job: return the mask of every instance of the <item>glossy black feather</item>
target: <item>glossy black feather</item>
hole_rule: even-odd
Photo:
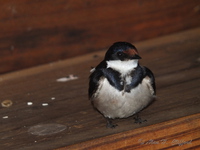
[[[96,91],[98,87],[98,83],[100,79],[103,75],[104,74],[100,71],[96,71],[96,70],[90,75],[89,79],[90,77],[89,86],[88,92],[89,94],[89,98],[93,97],[92,96]]]
[[[143,67],[143,68],[145,72],[145,76],[148,76],[150,78],[152,87],[153,87],[154,93],[155,96],[156,94],[156,90],[155,79],[154,75],[151,70],[146,67]]]
[[[132,89],[138,86],[142,81],[145,76],[145,73],[142,67],[138,65],[132,72],[130,75],[132,76],[132,80],[131,83],[125,86],[125,92],[130,92],[131,90]]]
[[[93,71],[89,77],[89,88],[88,90],[89,98],[93,97],[92,96],[96,91],[97,90],[99,81],[102,76],[103,78],[103,72],[101,70],[107,66],[105,61],[103,61],[95,68],[94,73]]]
[[[154,91],[154,96],[156,93],[155,79],[153,74],[150,69],[149,69],[146,67],[138,65],[138,67],[133,71],[132,75],[132,79],[131,84],[127,85],[125,90],[126,92],[130,92],[130,90],[134,88],[140,84],[145,77],[148,76],[150,78],[151,84],[152,87]]]
[[[120,91],[123,90],[123,85],[120,84],[120,79],[121,81],[120,74],[120,73],[110,68],[107,68],[106,63],[107,62],[102,61],[95,69],[95,71],[91,74],[89,78],[90,78],[89,85],[89,98],[91,98],[94,93],[95,93],[98,88],[100,78],[105,77],[103,78],[107,78],[108,82],[114,87]]]

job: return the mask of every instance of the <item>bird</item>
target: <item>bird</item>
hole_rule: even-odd
[[[112,44],[107,51],[104,58],[95,68],[91,69],[91,73],[89,77],[89,85],[88,92],[89,98],[94,108],[102,114],[105,118],[107,122],[106,128],[114,128],[119,125],[113,123],[113,119],[123,118],[127,118],[134,115],[135,123],[141,123],[145,121],[140,118],[138,114],[145,108],[152,103],[156,96],[156,90],[155,79],[154,75],[152,71],[146,67],[139,64],[139,61],[141,58],[135,46],[128,42],[123,42],[119,41]]]

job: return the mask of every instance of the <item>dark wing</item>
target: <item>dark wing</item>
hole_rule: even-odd
[[[120,84],[120,73],[110,68],[107,68],[106,63],[107,62],[103,61],[95,68],[94,72],[90,75],[89,88],[88,92],[89,94],[89,98],[91,98],[93,94],[97,91],[99,85],[99,81],[100,81],[102,77],[105,77],[112,86],[116,88],[116,89],[120,91],[123,90],[123,85]]]
[[[146,68],[148,67],[143,67],[139,65],[138,66],[132,73],[132,78],[133,76],[131,83],[132,84],[126,85],[125,90],[126,92],[130,92],[131,90],[132,89],[138,86],[147,75],[150,78],[152,87],[153,87],[154,92],[154,96],[156,94],[155,79],[153,74],[150,69]]]
[[[145,72],[145,76],[148,76],[150,78],[152,87],[153,87],[154,92],[154,96],[156,94],[156,90],[155,79],[154,75],[151,70],[146,67],[143,67],[143,68]]]
[[[138,86],[142,81],[145,76],[145,72],[141,66],[139,64],[136,69],[135,67],[135,71],[134,69],[131,74],[132,78],[132,80],[130,84],[126,85],[125,90],[126,92],[130,92],[131,90],[132,89]]]
[[[106,68],[106,63],[107,62],[103,61],[95,68],[94,69],[94,73],[93,71],[89,77],[89,85],[88,94],[90,99],[94,93],[95,93],[98,88],[99,81],[100,79],[103,75],[103,73],[101,69],[104,68]]]
[[[100,78],[103,76],[103,72],[100,70],[96,70],[90,75],[89,80],[89,87],[88,91],[89,99],[91,98],[94,93],[95,93],[98,88]]]

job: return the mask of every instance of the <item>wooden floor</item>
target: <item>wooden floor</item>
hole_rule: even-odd
[[[139,52],[142,57],[141,64],[149,67],[155,73],[157,88],[157,100],[140,114],[143,119],[147,119],[147,122],[139,125],[134,123],[132,118],[114,120],[119,126],[114,129],[107,129],[105,126],[105,121],[103,117],[93,109],[87,95],[89,70],[92,66],[96,66],[103,58],[105,51],[102,51],[66,60],[3,75],[0,76],[0,101],[3,106],[0,109],[0,141],[1,149],[21,149],[19,150],[39,149],[43,150],[48,149],[77,149],[110,148],[115,149],[122,148],[126,149],[139,148],[172,148],[179,149],[181,145],[184,148],[195,148],[200,146],[200,63],[200,28],[191,30],[134,44],[138,48]],[[11,100],[6,102],[4,100]]]

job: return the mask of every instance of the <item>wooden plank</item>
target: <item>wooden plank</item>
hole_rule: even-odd
[[[83,56],[62,61],[7,74],[0,76],[0,103],[7,99],[12,101],[13,105],[7,108],[3,107],[0,108],[0,138],[1,136],[0,144],[2,149],[54,149],[80,143],[99,138],[117,134],[123,135],[123,134],[137,129],[138,132],[143,130],[142,126],[146,129],[152,125],[160,131],[159,133],[164,133],[159,128],[164,122],[195,114],[200,113],[200,103],[199,86],[200,67],[199,62],[200,50],[200,28],[192,30],[142,42],[135,44],[139,51],[142,57],[141,64],[149,67],[155,73],[157,86],[157,100],[145,110],[141,112],[141,117],[148,120],[146,123],[139,125],[135,124],[132,118],[114,120],[119,126],[114,130],[105,128],[105,119],[97,112],[93,109],[87,96],[88,80],[90,67],[100,63],[106,51],[101,51]],[[33,135],[30,129],[38,125],[40,125],[46,129],[50,129],[43,135]],[[78,76],[77,80],[66,82],[57,82],[57,79],[71,74]],[[58,128],[58,124],[66,126],[66,130],[62,130]],[[191,126],[191,133],[193,136],[193,130],[197,126]],[[186,125],[179,131],[187,131]],[[194,122],[195,117],[191,117],[191,122]],[[48,103],[48,106],[42,106],[43,103]],[[191,136],[188,132],[186,140]],[[32,102],[32,105],[27,105],[27,102]],[[176,120],[170,123],[176,123]],[[48,127],[53,124],[53,127]],[[197,136],[195,134],[192,138]]]
[[[108,136],[102,138],[96,139],[81,143],[57,149],[58,150],[82,149],[86,149],[88,150],[93,149],[97,150],[108,149],[121,149],[125,150],[132,149],[142,149],[140,150],[147,149],[186,149],[188,148],[193,149],[197,146],[199,146],[200,141],[199,136],[200,138],[200,114],[196,114],[194,115],[193,115],[165,122],[150,126],[132,130],[125,132]]]
[[[0,41],[0,73],[4,73],[54,61],[92,52],[99,50],[105,49],[115,41],[123,40],[133,42],[160,36],[200,26],[200,15],[199,11],[200,4],[199,0],[170,0],[166,1],[160,0],[139,1],[125,0],[123,2],[114,0],[93,2],[89,0],[76,0],[76,3],[72,0],[65,1],[61,0],[36,1],[30,0],[10,0],[8,1],[0,1]]]

